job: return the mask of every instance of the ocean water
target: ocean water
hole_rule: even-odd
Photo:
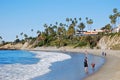
[[[48,68],[53,65],[51,64],[58,61],[63,61],[67,59],[72,58],[70,56],[62,53],[44,52],[38,51],[39,52],[35,51],[27,52],[27,51],[11,50],[13,51],[9,50],[5,50],[7,51],[2,50],[1,52],[0,50],[0,80],[30,80],[35,77],[46,74],[47,73],[51,71],[52,70]]]
[[[0,53],[0,65],[3,64],[18,64],[16,63],[25,64],[36,64],[39,60],[39,58],[35,58],[35,54],[25,51],[17,50],[1,50]]]
[[[81,80],[85,77],[98,70],[104,62],[104,59],[100,57],[91,55],[88,55],[89,64],[90,66],[90,64],[93,60],[96,64],[95,70],[93,71],[89,65],[89,71],[89,72],[87,75],[84,71],[83,61],[85,56],[84,54],[70,53],[68,52],[64,54],[63,52],[49,52],[35,51],[27,52],[29,51],[12,50],[13,51],[9,50],[3,51],[5,50],[1,51],[0,52],[0,80]]]
[[[89,71],[88,69],[89,73],[87,74],[85,73],[84,68],[84,64],[83,64],[85,56],[84,54],[74,53],[67,52],[66,54],[71,56],[71,59],[68,59],[64,61],[53,63],[51,67],[50,66],[51,71],[48,73],[42,76],[39,76],[33,79],[34,80],[82,80],[86,77],[97,71],[100,67],[104,64],[105,60],[104,58],[98,56],[94,56],[90,54],[91,55],[87,55],[88,59],[89,68],[88,66]],[[91,67],[91,64],[93,61],[96,65],[94,71]]]

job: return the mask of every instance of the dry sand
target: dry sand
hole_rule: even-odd
[[[100,70],[95,73],[95,74],[88,77],[83,80],[120,80],[120,51],[113,51],[109,50],[111,51],[106,51],[108,52],[106,57],[104,58],[106,58],[106,62],[100,69]]]
[[[105,64],[96,72],[92,75],[91,75],[84,79],[85,80],[120,80],[120,51],[118,50],[103,50],[91,49],[79,49],[65,48],[60,48],[58,49],[54,47],[50,48],[52,47],[44,47],[40,48],[37,48],[33,50],[38,50],[53,51],[63,51],[78,52],[85,52],[87,50],[88,54],[91,53],[95,55],[101,56],[101,52],[104,51],[107,53],[107,56],[105,56],[106,60]]]

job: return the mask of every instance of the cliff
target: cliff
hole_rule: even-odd
[[[0,49],[6,49],[4,50],[11,49],[22,49],[20,48],[24,45],[21,43],[13,44],[9,43],[7,44],[6,44],[2,46],[0,46]]]
[[[99,48],[104,49],[120,49],[120,35],[118,34],[114,34],[116,35],[103,36],[99,41],[97,45]]]

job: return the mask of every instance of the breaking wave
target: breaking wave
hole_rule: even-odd
[[[18,63],[14,64],[10,64],[0,65],[0,80],[29,80],[35,77],[43,75],[51,71],[49,68],[52,64],[53,63],[58,61],[62,61],[68,59],[69,59],[72,57],[66,54],[54,52],[46,52],[36,51],[32,51],[30,52],[35,53],[37,58],[40,58],[40,61],[38,63],[34,64],[22,64]]]

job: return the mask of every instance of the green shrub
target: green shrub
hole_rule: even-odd
[[[90,48],[94,49],[92,48],[95,47],[97,44],[97,42],[93,41],[90,43]]]
[[[38,44],[39,47],[44,45],[44,42],[42,41],[41,40]]]
[[[82,47],[87,45],[87,42],[81,41],[83,42],[80,42],[74,46],[74,48],[78,47]]]
[[[19,43],[20,41],[21,40],[17,39],[13,42],[15,43]]]

